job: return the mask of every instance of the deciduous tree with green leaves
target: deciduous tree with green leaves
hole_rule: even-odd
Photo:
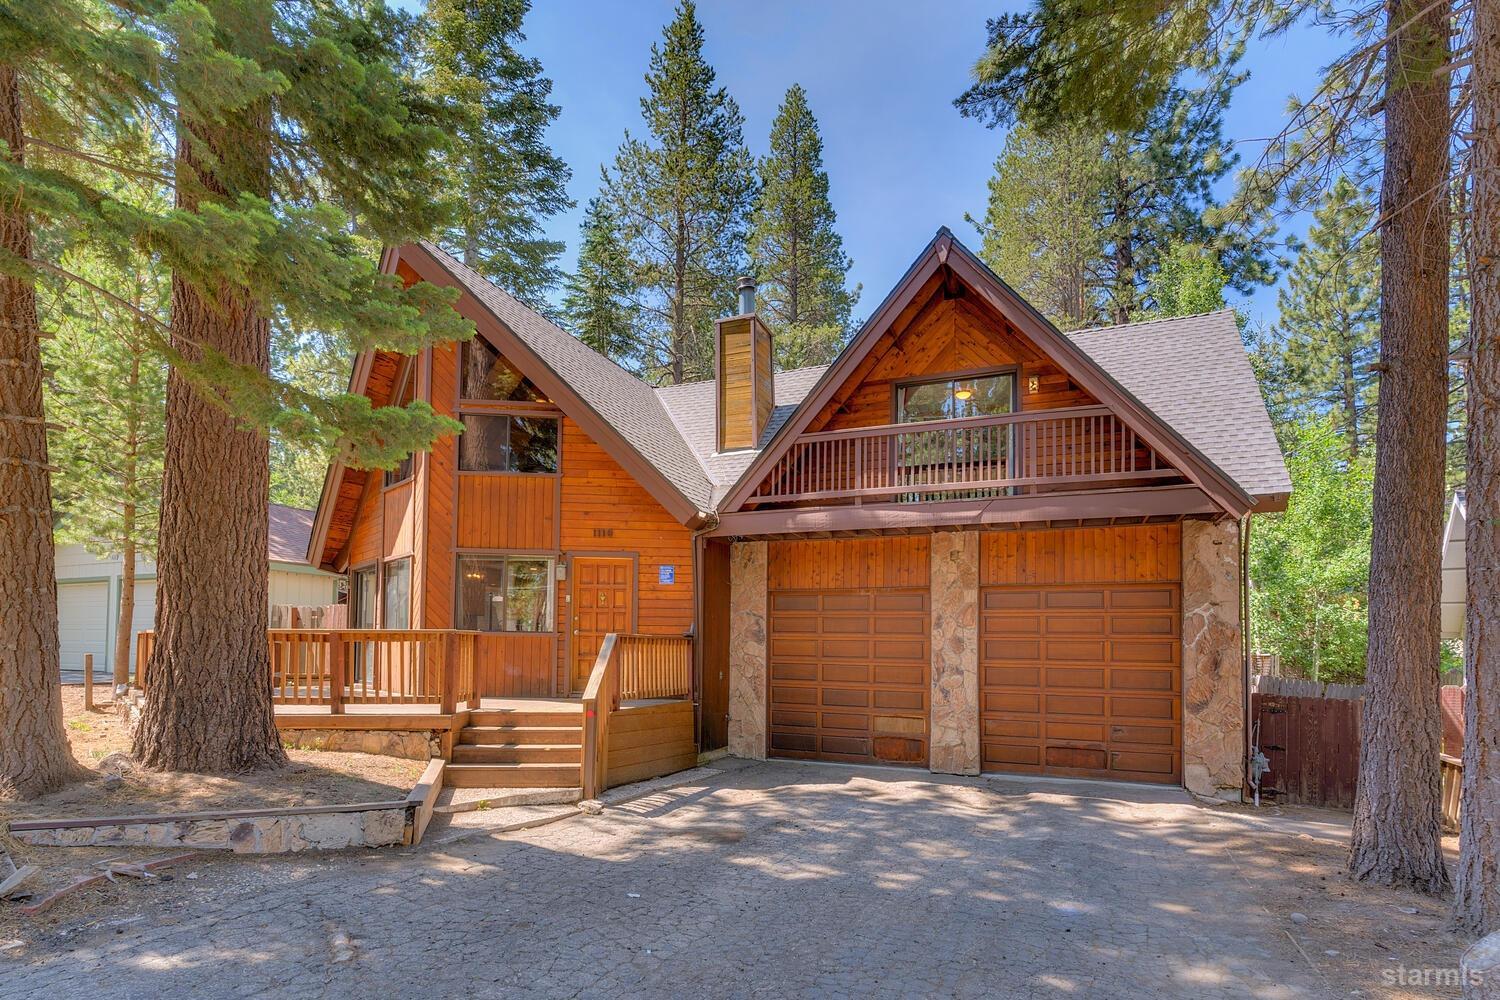
[[[1368,620],[1368,582],[1374,463],[1369,455],[1349,455],[1342,429],[1327,416],[1310,415],[1287,428],[1286,459],[1294,488],[1286,511],[1257,517],[1252,528],[1249,566],[1253,634],[1257,647],[1276,651],[1285,669],[1302,676],[1329,682],[1360,683],[1364,678]]]
[[[847,275],[851,264],[836,228],[836,214],[829,199],[829,177],[823,166],[821,133],[802,86],[794,84],[787,92],[770,129],[770,153],[758,163],[759,189],[751,219],[749,253],[759,285],[757,312],[772,331],[776,365],[783,369],[831,363],[845,342],[853,308],[861,290],[848,288]]]
[[[712,321],[733,303],[735,277],[745,269],[748,216],[755,189],[753,162],[743,140],[743,118],[737,103],[717,81],[715,72],[703,57],[704,33],[691,0],[682,0],[660,43],[653,46],[641,106],[647,138],[637,138],[627,131],[611,169],[602,170],[603,194],[621,227],[639,291],[639,333],[633,365],[650,377],[675,384],[712,376]]]
[[[1205,247],[1187,243],[1176,243],[1171,246],[1148,283],[1147,295],[1151,304],[1150,317],[1159,318],[1196,315],[1224,309],[1226,305],[1224,290],[1228,279],[1218,257]]]
[[[465,264],[535,309],[548,310],[547,295],[563,277],[556,263],[564,244],[544,236],[544,221],[573,204],[565,189],[572,173],[546,142],[546,132],[561,110],[550,101],[551,84],[538,60],[521,53],[523,21],[530,7],[530,0],[429,0],[421,22],[423,79],[434,95],[457,113],[452,146],[439,156],[443,178],[459,202],[456,218],[441,239],[453,247]]]

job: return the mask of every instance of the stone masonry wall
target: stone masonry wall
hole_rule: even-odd
[[[143,846],[228,850],[238,853],[263,854],[395,845],[402,844],[408,815],[405,805],[361,811],[284,813],[264,816],[215,818],[211,816],[163,818],[158,822],[113,823],[93,826],[11,831],[13,837],[31,845],[68,847]]]
[[[1240,618],[1239,526],[1235,521],[1183,521],[1182,542],[1184,769],[1184,785],[1195,794],[1239,800],[1244,772],[1242,628]]]
[[[336,752],[360,752],[423,761],[442,755],[441,742],[436,733],[428,730],[397,731],[330,729],[281,729],[280,734],[284,746],[288,748]]]
[[[767,653],[768,547],[765,541],[736,542],[731,546],[730,577],[728,749],[730,753],[745,758],[764,759],[766,755],[766,721],[768,680]]]
[[[972,531],[934,533],[931,544],[931,601],[930,768],[933,772],[976,775],[980,769],[978,630],[979,614],[979,535]]]

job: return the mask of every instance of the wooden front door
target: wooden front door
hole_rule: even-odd
[[[575,695],[583,693],[604,638],[607,633],[629,633],[632,629],[635,601],[634,561],[627,558],[579,557],[572,561],[572,651],[571,689]]]

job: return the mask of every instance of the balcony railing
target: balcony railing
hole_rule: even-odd
[[[883,425],[801,435],[771,470],[750,500],[756,504],[823,500],[881,498],[907,501],[1001,495],[1060,488],[1101,486],[1179,477],[1180,473],[1160,459],[1156,452],[1105,406],[1087,406],[930,422]]]
[[[605,636],[582,698],[584,719],[582,773],[584,798],[593,798],[608,785],[608,754],[610,718],[623,701],[664,698],[687,698],[691,693],[692,640],[688,637],[610,633]]]
[[[276,629],[268,631],[269,681],[274,705],[327,706],[332,713],[342,713],[346,705],[430,706],[442,713],[452,713],[459,706],[475,707],[478,703],[475,669],[476,632],[448,630],[340,630]],[[154,644],[154,633],[147,631],[137,635],[137,686],[144,689],[150,680],[146,667]]]

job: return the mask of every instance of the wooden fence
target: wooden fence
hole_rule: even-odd
[[[583,728],[582,768],[583,797],[592,798],[609,786],[609,732],[611,719],[619,710],[622,701],[685,698],[691,694],[692,643],[688,637],[609,633],[605,638],[582,696]]]
[[[1281,802],[1344,808],[1353,808],[1358,778],[1364,689],[1362,685],[1331,685],[1307,680],[1259,675],[1252,678],[1251,718],[1255,743],[1269,761],[1269,770],[1262,779],[1262,792]],[[1441,756],[1443,823],[1449,831],[1458,829],[1462,763],[1451,746],[1451,720],[1456,702],[1459,725],[1457,740],[1461,748],[1462,690],[1444,686],[1440,697],[1445,719],[1444,752]]]

